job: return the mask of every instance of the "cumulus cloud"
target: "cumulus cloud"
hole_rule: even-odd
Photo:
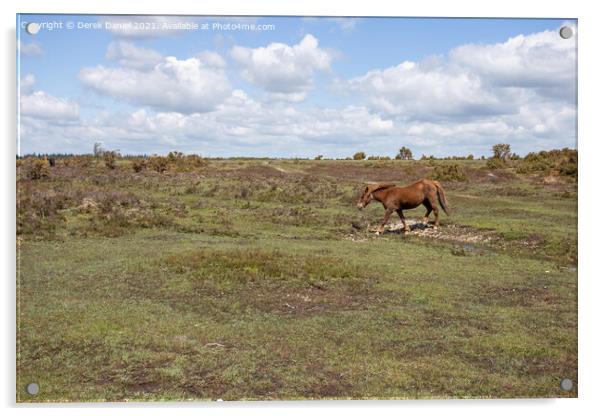
[[[395,115],[411,120],[447,119],[461,121],[465,118],[474,118],[509,114],[518,112],[520,107],[528,103],[557,99],[574,102],[576,79],[576,58],[575,39],[564,40],[553,30],[527,35],[520,35],[509,39],[505,42],[493,44],[467,44],[451,50],[447,57],[434,57],[418,62],[405,61],[394,67],[372,70],[363,75],[339,83],[339,88],[361,94],[373,108],[384,113]]]
[[[174,111],[184,113],[204,112],[212,110],[231,93],[231,89],[226,74],[220,66],[223,61],[219,61],[219,55],[213,53],[210,59],[197,57],[181,60],[174,57],[162,57],[155,53],[150,53],[150,58],[145,58],[146,51],[133,45],[120,43],[109,47],[108,55],[115,57],[123,66],[115,68],[100,66],[82,69],[79,74],[80,82],[101,94],[142,106],[148,106],[161,111]]]
[[[452,49],[446,56],[433,57],[416,62],[406,61],[387,68],[376,68],[354,78],[339,80],[336,85],[338,106],[322,106],[315,102],[297,103],[306,99],[316,73],[330,69],[332,55],[318,47],[318,41],[309,34],[297,45],[273,44],[258,49],[235,47],[229,52],[242,71],[245,80],[260,87],[262,93],[278,100],[269,102],[231,87],[226,76],[226,62],[218,53],[205,51],[183,61],[173,57],[154,57],[149,64],[139,57],[142,48],[126,43],[115,44],[111,56],[120,66],[86,68],[79,73],[82,83],[100,93],[139,106],[135,111],[97,113],[84,120],[58,125],[43,111],[30,111],[58,99],[41,92],[32,93],[34,78],[27,75],[21,79],[21,89],[28,97],[29,114],[46,114],[46,118],[26,117],[22,124],[24,151],[52,151],[48,146],[71,151],[89,151],[95,140],[128,153],[164,153],[174,149],[214,156],[312,156],[318,154],[340,157],[362,150],[369,154],[392,155],[400,145],[409,145],[416,154],[489,154],[493,143],[508,142],[517,153],[575,145],[576,102],[573,93],[576,79],[574,41],[561,39],[555,31],[516,36],[497,44],[469,44]],[[53,102],[54,107],[61,108],[61,103]]]
[[[215,68],[225,68],[227,65],[225,60],[218,53],[211,51],[203,51],[197,54],[197,58],[201,61],[204,66]]]
[[[162,55],[156,51],[151,49],[139,47],[130,42],[124,41],[116,41],[118,42],[113,42],[108,45],[106,55],[107,59],[113,60],[117,61],[120,65],[131,68],[140,69],[149,69],[160,63],[163,59]]]
[[[566,39],[560,38],[557,31],[548,31],[527,35],[521,35],[508,39],[505,43],[488,44],[468,44],[453,49],[450,53],[450,60],[452,64],[478,74],[486,82],[494,86],[522,88],[530,88],[544,95],[558,96],[566,99],[573,100],[576,86],[576,38]]]
[[[505,99],[508,93],[496,94],[484,85],[482,79],[477,75],[440,63],[433,64],[432,62],[418,63],[407,61],[396,66],[380,70],[372,70],[362,76],[346,81],[343,85],[345,89],[362,95],[374,109],[390,115],[397,115],[410,119],[416,118],[425,119],[450,118],[464,116],[478,116],[503,113],[511,110]]]
[[[32,42],[26,42],[18,41],[17,46],[18,50],[22,56],[40,56],[44,54],[44,50],[39,44]]]
[[[32,92],[33,87],[35,83],[35,76],[32,74],[27,74],[20,78],[20,90],[21,94],[28,94]]]
[[[57,98],[43,91],[36,91],[30,94],[25,94],[20,97],[20,107],[21,115],[40,119],[53,120],[76,120],[79,116],[79,105],[74,101],[64,98]]]
[[[242,75],[244,79],[265,89],[273,98],[294,101],[301,101],[305,98],[307,93],[313,86],[313,76],[315,72],[329,70],[332,59],[332,53],[318,47],[318,39],[309,33],[297,44],[292,46],[282,43],[270,43],[267,47],[249,48],[238,46],[232,47],[231,56],[242,70]]]
[[[364,107],[349,106],[342,109],[318,108],[302,111],[287,103],[269,104],[254,100],[241,90],[234,90],[229,97],[212,112],[186,114],[175,112],[155,112],[144,109],[139,109],[130,113],[104,113],[75,125],[57,127],[50,124],[45,125],[25,123],[28,138],[23,148],[26,153],[30,142],[42,146],[42,137],[56,139],[55,146],[65,148],[77,143],[81,148],[77,151],[89,151],[94,141],[101,141],[108,146],[116,147],[127,153],[163,153],[175,149],[215,156],[249,155],[258,156],[313,156],[314,146],[333,152],[348,152],[368,139],[384,138],[396,133],[393,122],[371,112]]]
[[[68,98],[61,98],[53,96],[44,91],[34,90],[35,78],[34,74],[26,74],[20,78],[19,104],[21,119],[28,119],[55,122],[68,121],[73,121],[79,118],[80,107],[78,103]]]

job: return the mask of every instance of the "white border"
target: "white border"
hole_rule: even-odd
[[[598,164],[602,154],[600,127],[600,75],[602,71],[600,55],[602,36],[602,16],[596,12],[594,1],[550,0],[536,3],[523,0],[486,1],[454,0],[399,2],[380,0],[328,2],[324,0],[305,0],[301,2],[230,0],[194,2],[182,0],[148,0],[137,2],[91,0],[75,2],[67,0],[17,0],[0,2],[2,26],[2,80],[4,93],[0,104],[3,128],[1,162],[3,202],[1,206],[2,229],[1,250],[3,270],[1,354],[2,372],[0,388],[3,405],[11,415],[18,412],[22,414],[39,413],[51,415],[118,415],[143,412],[151,416],[176,411],[182,414],[238,414],[242,411],[249,414],[295,414],[343,412],[362,415],[370,411],[386,414],[408,413],[463,415],[477,414],[504,415],[517,412],[542,413],[548,415],[589,414],[601,406],[597,403],[600,372],[600,332],[602,271],[596,261],[599,249],[600,228],[596,221],[596,209],[602,209],[602,192]],[[15,188],[16,116],[15,21],[17,12],[44,13],[77,13],[247,15],[298,15],[369,16],[374,15],[460,17],[538,17],[579,19],[579,184],[579,399],[521,400],[502,400],[374,402],[330,402],[220,403],[176,405],[166,404],[35,406],[15,405]]]

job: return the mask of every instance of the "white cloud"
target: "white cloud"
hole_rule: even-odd
[[[23,122],[29,119],[31,123],[38,121],[37,125],[43,125],[46,121],[53,122],[74,121],[78,119],[80,110],[79,104],[71,99],[55,97],[44,91],[34,90],[35,78],[34,74],[25,74],[20,80],[19,102],[20,114]]]
[[[573,100],[576,84],[576,37],[567,40],[560,37],[557,31],[545,31],[525,36],[521,35],[508,39],[505,43],[488,44],[467,44],[454,49],[450,53],[450,62],[464,69],[478,74],[483,80],[492,85],[496,86],[534,89],[542,95],[558,96],[560,91],[560,97]]]
[[[314,148],[325,149],[322,153],[349,152],[358,146],[377,137],[384,138],[396,133],[393,122],[371,112],[365,108],[349,106],[340,110],[329,108],[315,108],[304,112],[287,103],[267,104],[254,100],[241,90],[234,90],[231,95],[212,112],[185,114],[174,112],[154,112],[142,109],[129,113],[103,113],[94,118],[72,125],[55,126],[50,123],[45,124],[26,122],[23,137],[27,138],[21,146],[25,154],[33,144],[88,152],[94,141],[102,141],[108,147],[118,148],[127,153],[163,153],[175,149],[215,156],[247,155],[262,156],[313,156]],[[53,149],[43,148],[47,152]]]
[[[197,54],[197,58],[201,61],[204,66],[215,68],[225,68],[227,65],[224,59],[218,53],[211,51],[203,51]]]
[[[39,44],[32,42],[25,42],[17,41],[17,47],[19,51],[22,56],[40,56],[44,54],[44,50]]]
[[[136,112],[103,112],[86,119],[60,125],[50,119],[26,117],[22,125],[23,151],[67,150],[88,153],[94,141],[102,141],[109,147],[132,153],[164,153],[175,149],[215,156],[247,155],[252,156],[348,156],[361,149],[369,154],[393,155],[400,145],[410,146],[416,155],[489,154],[492,143],[509,142],[513,150],[520,153],[575,145],[576,101],[571,92],[576,79],[574,47],[551,31],[542,33],[514,37],[505,42],[487,45],[464,45],[450,51],[448,55],[415,62],[406,61],[388,68],[377,68],[355,78],[337,81],[338,107],[321,106],[311,102],[300,105],[313,85],[316,72],[330,69],[332,55],[318,47],[317,40],[309,35],[297,45],[274,44],[254,49],[234,47],[230,54],[241,68],[245,79],[262,88],[262,97],[254,97],[239,89],[232,89],[226,76],[226,61],[215,52],[205,51],[186,61],[164,56],[153,65],[140,63],[139,48],[119,48],[114,55],[121,65],[116,68],[99,67],[82,69],[80,78],[84,84],[105,95],[137,105]],[[31,94],[31,100],[51,102],[52,96]],[[21,87],[32,88],[33,76],[21,79]],[[265,101],[266,96],[277,101]]]
[[[406,61],[396,66],[381,70],[373,70],[360,77],[354,78],[343,83],[344,89],[361,94],[373,108],[384,113],[410,119],[430,119],[502,113],[509,111],[505,98],[506,94],[496,94],[486,87],[478,76],[444,64],[431,62],[419,63]]]
[[[57,98],[43,91],[36,91],[31,94],[25,94],[20,97],[20,107],[21,115],[40,119],[53,120],[76,120],[79,116],[79,105],[74,101],[64,98]]]
[[[267,47],[251,48],[236,46],[231,49],[231,56],[242,69],[242,75],[244,79],[263,88],[275,98],[293,101],[300,101],[304,99],[307,93],[313,86],[313,76],[315,72],[329,70],[332,59],[332,53],[318,47],[318,40],[309,33],[297,44],[292,46],[282,43],[270,43]]]
[[[180,60],[174,57],[165,57],[151,69],[144,65],[144,70],[134,64],[127,67],[109,68],[102,66],[82,69],[78,75],[83,84],[101,94],[142,106],[149,106],[161,111],[175,111],[183,113],[189,113],[211,111],[230,94],[231,90],[228,80],[223,70],[215,66],[216,56],[213,56],[214,61],[208,63],[198,58],[192,58]],[[132,57],[138,53],[131,53]],[[134,52],[140,52],[138,48]]]
[[[364,75],[345,81],[339,81],[339,88],[360,94],[375,110],[409,120],[425,120],[446,119],[461,122],[466,118],[476,118],[517,113],[520,107],[529,103],[551,100],[564,100],[573,104],[575,96],[576,74],[576,54],[574,38],[567,40],[563,39],[553,30],[527,35],[521,35],[508,39],[505,43],[464,45],[451,50],[447,58],[436,57],[417,62],[407,61],[393,67],[372,70]]]
[[[130,42],[124,41],[116,41],[118,42],[113,42],[108,45],[106,55],[107,59],[113,60],[117,61],[120,65],[131,68],[140,69],[150,69],[161,62],[163,58],[160,53],[151,49],[139,47]]]
[[[33,86],[35,83],[35,76],[32,74],[27,74],[20,78],[20,93],[23,94],[28,94],[32,92]]]

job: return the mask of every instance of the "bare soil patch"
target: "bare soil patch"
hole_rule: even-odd
[[[495,230],[488,229],[480,229],[464,225],[452,224],[436,227],[432,223],[426,224],[416,219],[406,219],[406,224],[410,227],[410,232],[404,232],[401,221],[391,222],[385,227],[384,235],[389,234],[398,234],[411,235],[459,244],[490,244],[500,239]],[[376,235],[378,224],[373,224],[367,227],[367,233],[355,233],[351,234],[346,238],[356,241],[365,241]],[[359,228],[355,224],[354,228]]]

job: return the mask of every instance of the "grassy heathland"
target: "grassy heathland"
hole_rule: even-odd
[[[85,157],[60,159],[53,168],[33,160],[18,161],[18,306],[17,401],[236,400],[240,399],[577,397],[577,179],[553,171],[537,172],[511,165],[492,170],[484,161],[405,161],[207,160],[177,156],[169,159],[103,161]],[[371,204],[361,213],[354,207],[365,182],[378,181],[407,184],[425,176],[441,180],[453,211],[438,230],[416,226],[410,234],[397,232],[394,218],[391,231],[377,237],[372,231],[383,216],[382,206]],[[37,397],[25,394],[25,386],[32,381],[41,385]],[[560,389],[561,379],[571,378],[576,386],[569,393]],[[409,219],[423,217],[423,207],[405,213]]]

